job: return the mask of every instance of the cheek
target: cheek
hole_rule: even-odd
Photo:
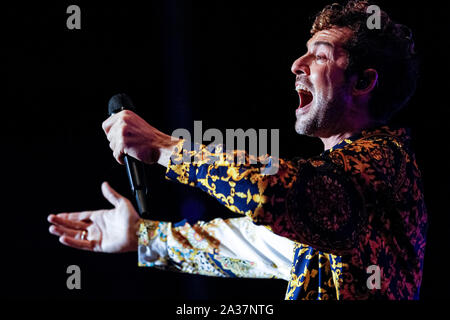
[[[310,78],[316,90],[326,90],[331,87],[332,87],[333,81],[333,76],[330,70],[331,69],[326,66],[320,66],[315,69],[311,74]]]
[[[339,86],[339,87],[345,84],[346,80],[345,75],[345,69],[342,68],[337,66],[334,66],[331,70],[330,68],[329,76],[330,82],[332,82],[335,86]]]
[[[325,66],[317,71],[312,78],[313,83],[315,87],[324,97],[331,98],[346,85],[346,80],[344,70],[339,68],[333,67]]]

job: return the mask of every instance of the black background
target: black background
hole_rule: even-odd
[[[282,157],[310,156],[323,150],[320,141],[296,135],[294,130],[295,110],[298,100],[290,68],[293,61],[304,53],[313,15],[330,1],[251,2],[166,0],[116,4],[84,1],[63,1],[3,5],[1,48],[2,77],[7,77],[1,112],[2,180],[1,204],[2,214],[2,296],[20,298],[82,299],[87,298],[154,299],[283,299],[287,282],[280,280],[222,279],[159,271],[152,268],[138,268],[136,253],[110,255],[78,251],[61,245],[56,237],[48,234],[47,214],[112,207],[101,195],[100,184],[106,180],[121,193],[130,197],[124,168],[115,163],[100,124],[107,116],[107,101],[114,93],[125,92],[131,96],[141,115],[154,126],[167,133],[182,127],[192,130],[194,120],[203,120],[203,128],[280,128],[280,153]],[[417,158],[423,174],[430,224],[421,297],[425,299],[448,298],[447,256],[449,227],[447,202],[449,187],[447,157],[449,108],[448,97],[448,6],[447,2],[378,1],[379,5],[395,19],[412,27],[422,62],[420,85],[409,106],[393,120],[412,129]],[[184,217],[191,221],[234,216],[198,190],[164,181],[162,168],[151,167],[151,201],[155,219],[177,222]],[[69,291],[66,286],[66,268],[72,264],[80,265],[82,273],[82,289]],[[72,3],[81,7],[81,30],[68,30],[66,9]]]

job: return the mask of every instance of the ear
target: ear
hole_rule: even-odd
[[[353,95],[356,96],[360,96],[368,94],[374,89],[377,83],[378,79],[378,74],[376,70],[374,69],[366,69],[358,78],[354,84],[353,89]]]

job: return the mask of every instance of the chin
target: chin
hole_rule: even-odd
[[[310,137],[314,137],[315,130],[314,130],[312,125],[309,123],[303,123],[299,120],[297,120],[295,124],[295,131],[300,135],[305,135]]]

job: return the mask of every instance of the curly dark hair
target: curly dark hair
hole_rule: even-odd
[[[380,29],[368,29],[367,20],[373,14],[367,12],[367,8],[372,4],[367,1],[348,1],[344,6],[336,3],[327,6],[315,16],[315,20],[310,31],[313,36],[316,32],[334,27],[348,27],[353,31],[353,35],[344,46],[349,55],[349,64],[346,70],[347,78],[353,74],[361,75],[365,69],[372,68],[378,71],[378,81],[369,101],[369,113],[375,121],[385,123],[408,102],[416,89],[419,71],[419,64],[418,57],[414,49],[414,43],[411,30],[406,26],[393,21],[386,12],[380,10],[380,18],[381,24]]]

